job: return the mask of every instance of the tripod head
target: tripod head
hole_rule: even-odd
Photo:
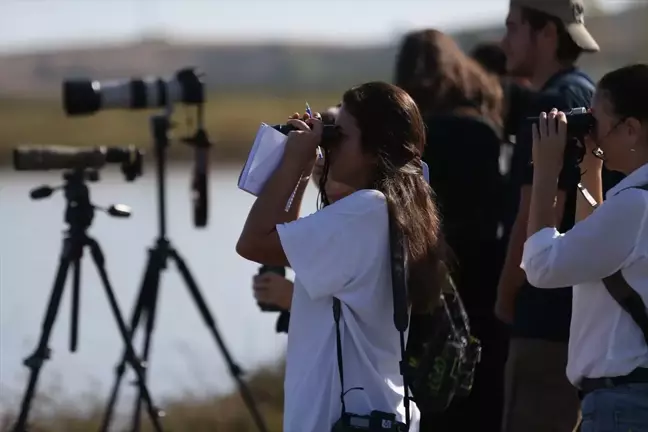
[[[114,217],[127,218],[131,216],[131,209],[127,206],[119,204],[104,208],[94,205],[90,200],[89,189],[86,182],[97,182],[99,179],[99,172],[94,169],[76,169],[63,172],[64,185],[54,186],[43,185],[34,189],[30,192],[31,198],[35,200],[41,199],[49,197],[57,190],[63,190],[66,201],[65,219],[65,223],[70,226],[70,231],[77,232],[83,232],[90,226],[93,220],[95,210],[103,211],[109,215]]]

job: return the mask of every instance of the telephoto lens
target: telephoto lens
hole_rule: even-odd
[[[68,116],[76,116],[93,114],[103,109],[141,109],[165,107],[170,104],[179,103],[190,105],[197,105],[205,103],[204,86],[201,75],[197,74],[193,68],[185,68],[177,72],[173,77],[167,78],[153,77],[103,81],[83,79],[64,80],[62,88],[64,110]]]
[[[51,170],[100,169],[111,162],[121,164],[121,168],[127,180],[131,181],[142,175],[143,153],[134,146],[118,147],[109,147],[103,146],[80,148],[57,145],[41,146],[24,145],[13,149],[13,166],[16,171],[46,171]]]

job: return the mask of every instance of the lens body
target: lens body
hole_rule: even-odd
[[[127,180],[131,181],[142,175],[143,153],[134,146],[120,147],[108,147],[102,146],[86,148],[81,148],[61,146],[23,146],[13,149],[13,161],[14,169],[18,171],[78,170],[90,169],[99,170],[106,164],[111,163],[121,164],[121,169]]]
[[[564,112],[567,118],[567,134],[569,138],[581,138],[589,134],[593,129],[595,125],[595,119],[591,113],[587,108],[581,107]],[[529,117],[527,120],[529,126],[534,123],[538,123],[540,117]]]
[[[198,104],[204,103],[204,86],[200,78],[193,69],[188,68],[180,71],[173,77],[169,79],[154,77],[107,81],[101,81],[84,79],[68,80],[63,82],[63,104],[66,114],[70,116],[87,115],[106,109],[143,109],[164,107],[173,103]]]

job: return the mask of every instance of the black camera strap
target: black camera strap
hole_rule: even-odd
[[[406,352],[405,333],[409,324],[407,297],[407,256],[405,252],[405,240],[400,229],[398,228],[390,215],[389,220],[390,248],[394,312],[394,323],[399,333],[400,341],[401,359],[399,363],[400,372],[403,377],[404,395],[403,399],[405,411],[405,422],[408,430],[410,425],[410,400],[408,382],[406,375]],[[336,346],[339,377],[341,388],[341,409],[342,415],[347,414],[344,397],[349,391],[363,388],[357,387],[345,391],[343,365],[341,333],[340,329],[341,309],[340,299],[333,297],[333,312],[336,328]]]

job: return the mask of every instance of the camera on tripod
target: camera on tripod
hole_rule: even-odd
[[[158,77],[136,78],[124,80],[101,81],[86,79],[78,79],[63,81],[63,103],[65,112],[70,116],[89,115],[105,109],[141,109],[165,107],[175,103],[183,103],[187,105],[202,105],[204,101],[204,90],[200,75],[196,74],[193,68],[180,69],[173,77],[167,79]]]
[[[74,170],[83,170],[88,169],[97,170],[102,168],[107,164],[113,163],[120,164],[121,170],[127,181],[133,181],[142,175],[143,153],[134,146],[120,147],[109,147],[101,146],[89,148],[79,148],[63,146],[31,146],[27,145],[18,147],[13,150],[13,165],[15,170],[20,171]]]
[[[80,116],[94,114],[101,110],[114,109],[130,109],[135,110],[157,108],[163,108],[165,113],[151,117],[151,127],[158,167],[158,185],[163,182],[162,176],[166,163],[166,150],[170,142],[168,132],[173,126],[171,120],[174,104],[179,103],[196,107],[194,127],[196,132],[192,135],[179,140],[194,149],[194,170],[191,182],[191,191],[194,225],[201,228],[207,226],[208,212],[208,154],[211,144],[203,126],[204,120],[205,87],[202,79],[203,75],[190,67],[181,69],[169,78],[153,77],[101,81],[84,78],[63,81],[62,91],[63,109],[68,116]]]

